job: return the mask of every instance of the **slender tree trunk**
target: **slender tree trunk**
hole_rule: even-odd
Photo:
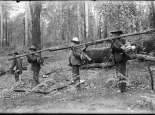
[[[103,38],[107,38],[108,37],[107,33],[108,35],[107,30],[107,25],[108,21],[106,15],[104,18],[104,29]]]
[[[155,8],[154,1],[151,1],[150,14],[150,21],[149,19],[150,23],[150,28],[151,28],[155,29]],[[152,50],[155,46],[155,34],[154,33],[151,35],[153,40],[152,43]],[[154,51],[155,53],[155,50]]]
[[[69,45],[70,39],[70,8],[68,8],[67,13],[68,17],[67,30],[67,35],[66,40]]]
[[[9,48],[11,44],[11,39],[12,29],[12,25],[10,24],[8,35],[8,44]]]
[[[26,42],[25,37],[25,33],[26,35],[25,28],[25,16],[23,20],[24,30],[24,35],[23,44],[23,48],[25,48],[25,43],[26,45],[25,40]]]
[[[81,26],[80,21],[81,23],[81,18],[80,13],[81,15],[80,8],[80,3],[77,4],[77,9],[78,15],[77,13],[78,21],[78,36],[82,41],[81,30]]]
[[[120,21],[120,9],[121,5],[118,5],[117,8],[117,14],[118,18],[117,16],[118,20],[117,27],[118,30],[121,29],[120,24],[121,26]]]
[[[0,9],[0,13],[1,17],[0,15],[1,19],[1,29],[0,30],[1,30],[0,43],[2,49],[2,45],[3,35],[3,9],[2,4],[3,6],[2,0],[1,2],[0,6],[1,4]]]
[[[86,39],[86,20],[85,17],[86,17],[85,13],[86,15],[85,10],[85,2],[83,2],[84,4],[83,3],[84,11],[84,16],[83,14],[84,19],[83,17],[84,21],[83,19],[84,25],[83,23],[84,27],[84,39]]]
[[[44,30],[44,24],[45,23],[41,22],[41,31],[42,29],[41,34],[41,50],[43,47],[43,42]]]
[[[98,38],[101,39],[102,38],[101,31],[101,19],[102,15],[99,15],[99,19],[98,28]]]
[[[37,47],[38,50],[42,49],[41,48],[41,38],[40,23],[40,15],[42,7],[40,2],[38,1],[32,1],[34,2],[30,4],[31,15],[32,19],[32,33],[31,31],[32,37],[32,44]]]
[[[151,28],[155,28],[155,10],[154,1],[151,1],[150,13],[152,14],[150,18],[150,26]]]
[[[10,43],[9,41],[11,48],[13,46],[12,37],[12,30],[11,28],[10,35]]]
[[[4,41],[5,40],[4,45],[6,48],[7,44],[7,35],[8,31],[7,26],[7,17],[5,17],[5,37]]]
[[[98,28],[97,24],[98,22],[97,21],[97,17],[98,17],[96,13],[95,6],[95,1],[91,1],[91,5],[90,8],[91,6],[92,18],[92,23],[91,21],[93,28],[93,33],[92,37],[94,37],[91,39],[98,39],[97,34],[97,26]]]
[[[107,38],[108,36],[108,22],[107,15],[105,15],[104,20],[104,36],[102,37]],[[105,12],[107,12],[107,6],[105,4]]]
[[[28,27],[28,23],[29,25],[28,21],[29,17],[29,11],[30,13],[29,8],[29,6],[27,2],[25,4],[26,8],[25,15],[25,20],[23,21],[25,21],[24,25],[25,31],[25,38],[24,42],[26,42],[24,44],[27,48],[29,41],[28,43],[29,39],[28,41],[28,34],[29,34],[28,30],[29,32]]]
[[[66,43],[65,39],[65,35],[63,30],[64,28],[64,18],[63,14],[64,8],[63,9],[64,4],[63,6],[63,0],[61,3],[61,17],[62,21],[61,26],[61,39],[65,41]]]
[[[88,27],[88,1],[84,1],[84,8],[85,12],[84,17],[84,34],[86,41],[88,38],[88,30],[89,32]]]

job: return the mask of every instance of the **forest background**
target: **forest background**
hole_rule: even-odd
[[[14,1],[0,1],[0,44],[1,50],[12,49],[19,50],[28,48],[32,44],[36,45],[40,49],[54,46],[59,45],[69,44],[71,39],[75,36],[79,37],[82,42],[93,41],[93,40],[102,39],[110,36],[110,31],[118,29],[123,30],[124,33],[139,32],[154,27],[155,23],[154,19],[155,15],[155,6],[153,1],[39,1],[35,2],[35,1],[30,2],[26,1],[22,1],[18,3]],[[140,34],[136,39],[130,39],[130,41],[139,42],[137,43],[143,44],[143,42],[146,37]],[[147,38],[154,40],[152,36]],[[104,46],[108,44],[103,44],[100,46]],[[97,45],[93,47],[98,47]]]

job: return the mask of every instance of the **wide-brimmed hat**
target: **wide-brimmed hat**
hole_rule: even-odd
[[[111,31],[110,33],[115,35],[119,35],[123,34],[123,31],[121,30],[114,30],[116,31]]]
[[[73,40],[72,38],[71,42],[79,44],[80,42],[78,37],[73,37]]]
[[[30,50],[36,50],[36,48],[33,44],[29,49]]]
[[[17,55],[20,54],[16,51],[14,51],[13,54]]]

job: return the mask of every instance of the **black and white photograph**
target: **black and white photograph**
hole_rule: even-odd
[[[128,114],[139,113],[155,113],[155,1],[133,1],[93,0],[61,0],[56,1],[52,0],[39,0],[35,1],[31,0],[0,0],[0,113],[69,113],[73,114],[90,113],[111,113],[115,114],[122,113]]]

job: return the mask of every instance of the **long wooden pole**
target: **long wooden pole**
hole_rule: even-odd
[[[58,47],[60,46],[56,47],[53,47],[41,50],[35,51],[37,52],[28,53],[16,56],[16,57],[9,58],[8,60],[11,60],[17,58],[22,57],[33,54],[42,52],[47,51],[51,51],[49,52],[55,51],[67,49],[69,49],[73,47],[77,47],[86,45],[87,46],[98,44],[102,43],[109,40],[110,41],[114,39],[121,38],[125,37],[138,35],[141,34],[149,34],[153,32],[155,32],[155,29],[150,29],[152,30],[148,30],[141,32],[136,33],[124,34],[120,36],[114,37],[110,37],[103,39],[101,39],[85,43],[80,44],[75,46],[68,46]]]

